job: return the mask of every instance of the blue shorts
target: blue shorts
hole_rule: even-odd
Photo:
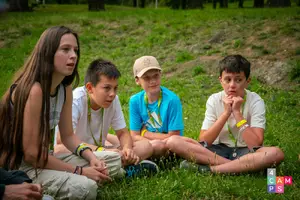
[[[227,159],[234,160],[243,156],[249,153],[253,153],[257,150],[263,146],[252,147],[254,148],[250,149],[247,147],[228,147],[227,145],[220,143],[222,144],[216,144],[218,145],[212,144],[211,146],[207,146],[205,142],[199,142],[199,144],[200,144],[209,150],[217,154],[218,155],[223,157]]]

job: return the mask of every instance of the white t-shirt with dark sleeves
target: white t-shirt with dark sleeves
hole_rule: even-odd
[[[101,108],[95,111],[96,110],[91,109],[91,124],[89,123],[88,118],[88,113],[87,92],[84,86],[76,88],[73,92],[72,117],[72,121],[74,132],[79,138],[83,142],[96,145],[91,134],[93,134],[95,139],[99,144],[100,138],[100,130],[102,134],[102,145],[104,145],[110,126],[116,131],[125,128],[126,124],[122,110],[118,96],[116,96],[114,100],[109,107],[104,109],[104,116]]]
[[[243,117],[246,119],[248,124],[252,127],[261,128],[265,129],[266,122],[265,113],[265,105],[263,100],[257,93],[246,90],[247,97],[246,98],[246,102],[244,106],[243,112]],[[207,101],[206,106],[205,118],[203,122],[201,130],[208,130],[217,120],[221,116],[224,111],[224,105],[222,100],[225,95],[225,91],[222,91],[211,95]],[[218,144],[223,143],[230,147],[234,147],[235,145],[233,140],[229,136],[228,123],[232,133],[237,140],[238,138],[237,145],[239,147],[245,147],[247,146],[242,137],[238,133],[238,129],[236,126],[236,121],[234,117],[232,113],[227,122],[222,129],[219,135],[212,144]]]

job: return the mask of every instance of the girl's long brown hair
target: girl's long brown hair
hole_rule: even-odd
[[[42,109],[40,117],[40,122],[39,149],[35,167],[38,167],[37,163],[42,159],[44,167],[48,160],[48,151],[51,138],[49,121],[50,101],[50,93],[52,81],[52,75],[54,71],[54,56],[60,44],[60,41],[63,35],[68,34],[73,34],[76,38],[78,46],[78,59],[73,73],[63,79],[62,83],[65,87],[71,84],[75,78],[75,87],[78,85],[79,77],[77,69],[80,56],[80,51],[78,38],[77,34],[67,27],[61,26],[55,26],[44,31],[31,54],[21,69],[15,76],[14,82],[16,85],[14,92],[14,101],[11,103],[10,93],[10,89],[8,89],[2,98],[0,105],[0,166],[1,166],[7,169],[17,169],[21,164],[24,155],[23,148],[23,137],[24,109],[31,89],[34,83],[37,82],[41,85],[43,95],[42,100]]]

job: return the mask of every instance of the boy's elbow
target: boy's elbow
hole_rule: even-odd
[[[130,134],[125,128],[124,130],[120,130],[116,132],[116,135],[119,140],[121,140],[123,138],[130,138]]]
[[[264,137],[262,136],[260,137],[259,138],[257,142],[257,146],[262,146],[263,145]]]
[[[262,146],[263,144],[264,139],[263,134],[256,134],[258,133],[254,134],[257,136],[255,137],[250,138],[252,139],[248,138],[246,141],[246,137],[244,140],[246,143],[248,147],[255,147]]]
[[[198,138],[198,139],[200,142],[203,141],[209,142],[207,141],[206,140],[206,139],[204,135],[205,134],[201,134],[201,132]]]
[[[199,141],[204,141],[204,140],[203,136],[199,135],[198,140]]]
[[[205,141],[209,147],[210,146],[212,145],[214,141],[212,141],[205,136],[206,135],[200,134],[198,138],[199,141],[202,142],[200,141]]]
[[[199,141],[204,141],[209,142],[205,140],[207,140],[205,137],[204,131],[201,130],[198,138]]]

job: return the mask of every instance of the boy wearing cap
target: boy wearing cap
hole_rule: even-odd
[[[181,163],[181,168],[186,168],[201,172],[224,173],[238,173],[259,170],[278,164],[284,159],[284,153],[277,147],[267,147],[263,146],[264,131],[266,122],[265,115],[265,107],[263,99],[257,94],[246,89],[250,81],[250,62],[240,55],[231,55],[224,58],[219,64],[220,73],[219,80],[223,89],[222,91],[211,95],[207,101],[205,117],[199,137],[200,142],[194,140],[190,138],[180,137],[174,136],[168,139],[167,146],[178,155],[188,159]],[[196,162],[197,164],[191,163]]]
[[[179,97],[174,93],[161,85],[161,68],[155,57],[151,56],[142,56],[135,61],[133,68],[133,72],[136,84],[142,87],[142,91],[132,96],[129,103],[130,121],[130,132],[134,139],[134,141],[147,140],[152,144],[154,157],[167,156],[168,154],[168,150],[166,143],[167,138],[174,135],[182,135],[183,133],[182,106]]]

